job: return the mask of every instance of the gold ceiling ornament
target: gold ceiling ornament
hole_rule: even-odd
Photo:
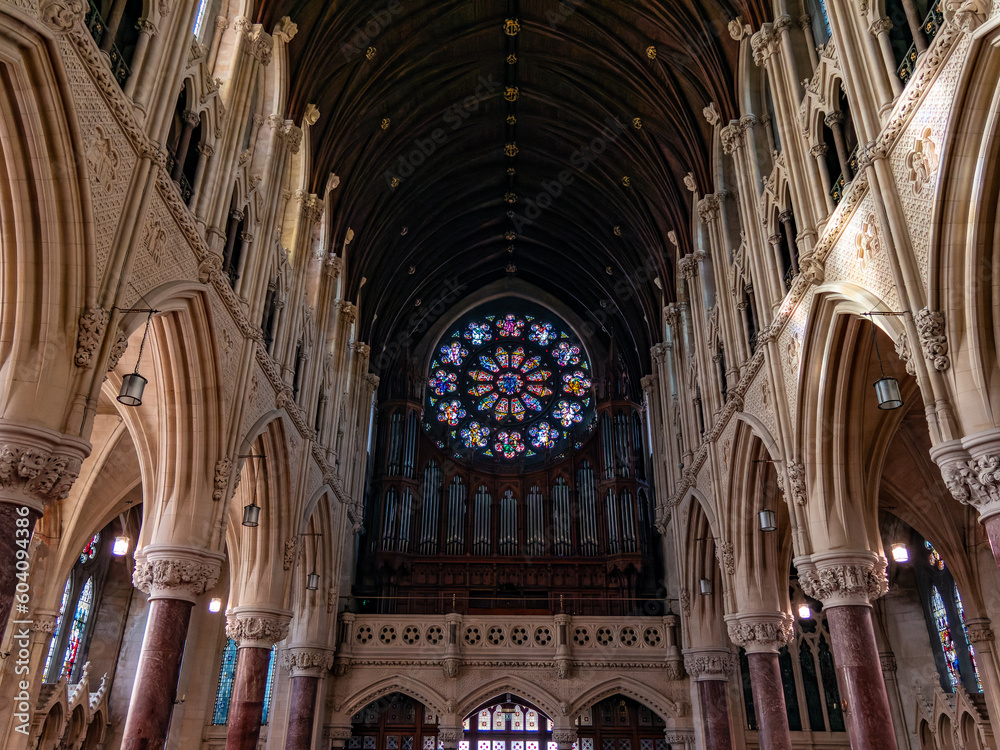
[[[647,57],[651,60],[655,59],[657,55],[657,51],[655,46],[651,45],[646,48],[645,52]]]
[[[508,64],[512,65],[517,63],[517,58],[516,54],[512,53],[511,54],[507,56],[506,61]]]
[[[605,270],[608,275],[613,275],[613,271],[611,266],[607,266]]]
[[[410,275],[414,275],[416,271],[416,270],[415,266],[411,265],[410,265],[408,270],[408,274]]]
[[[620,226],[618,225],[617,225],[613,227],[613,233],[617,236],[622,236],[622,231]]]
[[[505,202],[509,204],[514,204],[517,200],[516,194],[512,191],[508,191],[504,197]]]
[[[390,118],[382,118],[380,126],[382,130],[386,130],[389,128],[390,122]]]
[[[401,180],[397,177],[393,177],[390,184],[393,189],[399,186]]]
[[[511,219],[513,219],[515,215],[515,213],[513,210],[509,210],[506,212],[506,216]]]
[[[507,124],[511,125],[515,125],[517,123],[517,119],[515,115],[512,114],[507,116],[506,120]]]
[[[516,239],[517,235],[514,230],[508,230],[505,235],[505,239],[512,242]]]
[[[401,229],[400,234],[401,236],[405,236],[408,232],[408,227],[404,225]]]
[[[513,254],[515,250],[515,246],[512,244],[507,247],[507,253],[509,254]]]
[[[504,24],[504,32],[509,36],[516,36],[519,32],[521,28],[518,19],[507,19]]]
[[[637,117],[635,117],[632,122],[633,127],[638,130],[642,128],[643,124],[641,118]]]
[[[623,176],[621,179],[621,183],[623,187],[627,187],[625,188],[631,187],[631,183],[630,178],[629,176]]]
[[[419,298],[415,300],[415,304],[414,305],[415,307],[419,307],[422,303],[422,299],[419,299]]]
[[[506,101],[513,102],[518,99],[519,93],[518,87],[511,86],[506,88],[504,92],[504,97]]]
[[[365,56],[369,61],[373,59],[376,55],[376,48],[373,46],[369,46],[366,51]]]
[[[507,264],[506,268],[506,272],[511,274],[516,273],[517,269],[516,265],[512,262]]]
[[[516,169],[513,167],[509,167],[507,170],[507,174],[510,176],[514,176],[516,173]]]
[[[515,157],[518,153],[518,148],[516,143],[510,143],[505,145],[504,152],[506,156],[511,157]]]

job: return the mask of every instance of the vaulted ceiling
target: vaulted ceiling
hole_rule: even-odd
[[[332,172],[341,180],[329,199],[335,250],[345,254],[349,283],[347,298],[360,301],[361,337],[372,344],[373,358],[389,342],[404,339],[425,316],[442,313],[434,304],[456,283],[469,292],[510,275],[554,293],[586,320],[599,319],[636,378],[648,369],[648,348],[659,339],[659,308],[673,297],[675,253],[667,233],[675,231],[684,252],[692,197],[682,181],[690,171],[702,193],[712,189],[709,164],[711,130],[701,111],[713,101],[725,122],[733,116],[738,47],[726,27],[736,15],[755,25],[764,20],[763,0],[664,0],[658,3],[605,0],[266,0],[256,19],[269,27],[283,14],[292,17],[300,29],[288,48],[293,77],[288,114],[299,122],[311,103],[321,114],[311,133],[313,192],[322,193]],[[342,247],[350,228],[354,234],[346,253]]]

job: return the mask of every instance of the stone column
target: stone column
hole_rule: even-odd
[[[870,602],[885,593],[887,586],[885,559],[869,551],[853,552],[826,552],[795,560],[801,586],[806,595],[822,602],[830,631],[839,689],[852,748],[856,750],[881,750],[895,746],[894,728],[874,633]]]
[[[778,651],[791,640],[793,633],[793,620],[787,613],[773,613],[738,615],[729,618],[728,629],[732,642],[746,650],[759,732],[760,747],[770,750],[791,750],[792,746],[778,656]]]
[[[839,111],[834,111],[827,115],[824,120],[825,124],[829,127],[832,133],[835,147],[845,181],[845,185],[853,180],[853,176],[849,162],[849,158],[843,133],[842,124],[844,117],[844,113]]]
[[[793,227],[793,215],[791,211],[787,210],[780,213],[778,218],[782,225],[784,231],[786,244],[788,251],[792,276],[797,276],[799,271],[798,262],[798,248],[797,239]]]
[[[284,611],[262,607],[237,607],[228,614],[226,632],[228,637],[236,641],[239,651],[233,689],[225,750],[255,750],[258,742],[265,698],[267,674],[271,651],[273,645],[287,637],[291,615]]]
[[[940,466],[945,484],[956,500],[975,509],[987,534],[995,561],[1000,569],[1000,431],[991,431],[970,437],[942,443],[931,449],[931,457]],[[942,318],[940,324],[926,326],[920,331],[921,337],[920,344],[926,359],[932,361],[935,356],[945,356],[948,346]]]
[[[918,55],[923,54],[927,49],[927,41],[924,35],[922,25],[922,20],[919,16],[917,8],[912,0],[902,0],[902,3],[906,17],[917,51]]]
[[[897,737],[897,746],[901,748],[908,748],[908,743],[904,713],[902,707],[902,702],[896,675],[897,665],[894,655],[891,651],[879,652],[880,664],[886,688],[895,730]]]
[[[811,147],[810,152],[815,158],[820,176],[825,198],[826,205],[828,213],[832,214],[836,207],[831,195],[832,185],[831,178],[826,160],[826,155],[828,148],[825,143],[820,143]]]
[[[890,82],[895,97],[902,93],[903,86],[897,74],[897,68],[888,33],[893,27],[892,21],[885,16],[877,19],[869,26],[869,31],[876,39]]]
[[[735,669],[735,663],[732,653],[726,649],[715,649],[695,650],[685,650],[685,667],[696,686],[701,713],[705,750],[732,750],[733,746],[731,735],[728,701],[728,682]]]
[[[81,439],[69,437],[51,430],[5,424],[0,426],[0,633],[5,629],[14,610],[20,619],[24,619],[31,609],[29,547],[35,524],[49,503],[66,498],[79,472],[82,461],[90,453],[90,444]],[[29,573],[27,592],[18,574]]]
[[[177,690],[177,684],[192,607],[197,597],[214,586],[220,573],[223,554],[169,545],[152,545],[136,553],[136,564],[133,574],[133,585],[148,594],[150,600],[145,632],[122,740],[121,750],[156,750],[164,747]]]
[[[323,675],[333,667],[334,653],[328,649],[303,646],[292,646],[285,650],[283,657],[283,666],[289,671],[291,684],[290,693],[288,726],[284,750],[309,750],[312,746],[313,729],[319,683]]]
[[[147,18],[141,18],[137,25],[140,33],[133,56],[131,66],[131,73],[124,87],[124,93],[128,98],[132,99],[138,80],[138,72],[143,69],[147,52],[149,48],[151,38],[157,34],[157,26]]]
[[[182,129],[179,136],[174,165],[171,175],[171,180],[178,183],[183,173],[183,167],[188,155],[194,130],[200,122],[200,116],[196,112],[189,110],[185,110],[182,115]]]

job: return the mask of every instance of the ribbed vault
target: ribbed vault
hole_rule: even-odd
[[[378,350],[414,328],[455,284],[469,292],[510,274],[553,291],[584,318],[601,321],[637,376],[658,333],[659,307],[673,295],[675,250],[667,235],[674,231],[685,253],[692,198],[683,181],[690,171],[701,193],[712,189],[709,161],[711,129],[701,111],[713,101],[724,122],[734,115],[737,46],[726,27],[738,15],[751,24],[765,20],[761,0],[672,0],[668,3],[565,0],[561,3],[526,0],[396,0],[375,4],[364,0],[324,3],[308,0],[264,2],[256,19],[268,26],[288,14],[300,28],[289,49],[292,78],[289,113],[298,123],[312,103],[322,115],[311,131],[313,192],[323,193],[331,172],[341,180],[329,197],[330,235],[349,268],[348,298],[361,301],[361,336]],[[518,20],[517,34],[507,34],[506,19]],[[509,87],[518,88],[515,102],[504,97]],[[355,235],[344,252],[349,228]]]

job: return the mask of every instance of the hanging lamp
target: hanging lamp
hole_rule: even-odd
[[[127,406],[136,407],[141,405],[143,392],[148,380],[139,374],[139,368],[151,321],[153,311],[149,310],[147,319],[134,371],[124,375],[121,388],[117,400]]]
[[[872,338],[879,364],[881,377],[874,384],[877,396],[878,408],[882,410],[892,410],[904,406],[898,381],[892,377],[886,376],[878,347],[876,333],[872,314],[868,313],[872,326]]]

